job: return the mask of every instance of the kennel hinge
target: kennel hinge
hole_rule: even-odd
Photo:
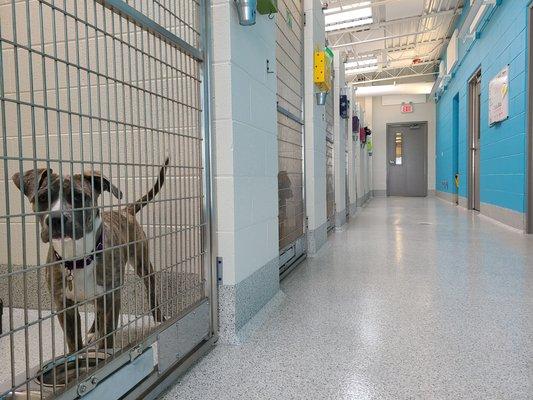
[[[132,362],[133,361],[143,353],[143,349],[142,345],[138,345],[131,349],[129,355],[130,353],[130,362]]]
[[[99,381],[99,379],[95,376],[91,376],[90,378],[86,380],[79,384],[77,390],[78,394],[80,397],[85,395],[96,387]]]
[[[221,257],[217,257],[216,260],[216,268],[217,284],[218,286],[222,285],[223,281],[223,258]]]

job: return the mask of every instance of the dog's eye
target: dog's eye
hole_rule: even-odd
[[[44,192],[46,193],[41,193],[38,197],[38,202],[41,203],[47,203],[48,201],[48,193]]]

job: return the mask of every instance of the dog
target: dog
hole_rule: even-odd
[[[83,348],[81,332],[81,320],[76,303],[93,301],[95,305],[95,319],[87,335],[86,344],[96,342],[99,348],[113,348],[115,331],[121,307],[120,290],[124,281],[125,270],[128,263],[134,267],[137,274],[144,282],[149,296],[149,303],[155,322],[165,321],[156,299],[154,269],[150,261],[147,236],[134,216],[157,195],[163,185],[169,162],[167,158],[152,189],[135,202],[117,210],[100,211],[97,206],[99,197],[105,190],[120,200],[124,196],[120,190],[98,171],[89,171],[82,174],[61,177],[50,169],[42,168],[25,171],[23,175],[16,173],[11,177],[14,183],[26,196],[35,212],[39,212],[40,232],[41,240],[49,245],[47,264],[51,265],[47,270],[48,287],[57,307],[59,323],[64,332],[69,352],[73,353]]]

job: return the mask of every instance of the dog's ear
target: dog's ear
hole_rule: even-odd
[[[103,175],[102,175],[100,171],[87,171],[83,173],[83,178],[89,182],[95,188],[93,189],[100,195],[103,191],[107,191],[111,193],[118,199],[122,199],[123,195],[120,189],[110,182],[110,180]]]
[[[49,174],[51,175],[53,171],[50,169],[43,168],[27,170],[22,176],[18,172],[13,175],[12,179],[17,188],[23,192],[30,202],[33,202],[36,194],[40,188],[41,188]]]

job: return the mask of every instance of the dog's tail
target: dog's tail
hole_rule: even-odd
[[[135,202],[131,204],[126,207],[127,212],[133,215],[137,213],[157,195],[161,188],[165,180],[165,176],[169,163],[169,157],[167,157],[164,164],[161,168],[158,179],[157,180],[152,188],[149,192]]]

